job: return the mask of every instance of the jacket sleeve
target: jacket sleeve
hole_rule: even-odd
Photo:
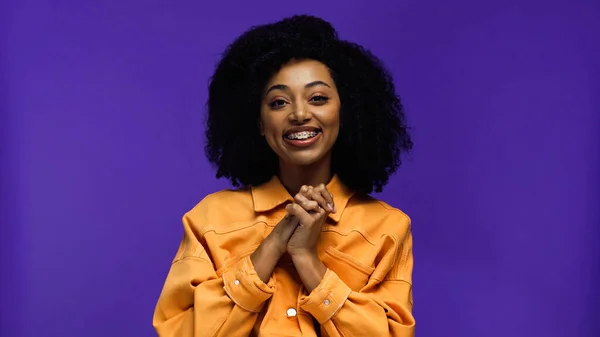
[[[392,267],[382,280],[378,280],[376,276],[372,276],[365,287],[358,292],[351,290],[340,278],[336,273],[328,269],[319,286],[306,296],[300,299],[300,305],[302,309],[308,312],[319,322],[330,337],[353,336],[367,336],[414,337],[415,321],[412,315],[412,271],[413,267],[412,240],[410,229],[408,229],[396,252],[388,252],[394,255]]]
[[[193,224],[189,216],[183,218],[184,230],[184,237],[169,271],[154,312],[153,325],[160,337],[187,337],[248,336],[254,327],[258,315],[265,303],[271,296],[274,290],[272,279],[266,284],[262,282],[254,269],[249,254],[233,260],[223,268],[216,271],[207,251],[196,236],[202,224]]]

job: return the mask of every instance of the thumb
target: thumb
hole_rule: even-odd
[[[295,205],[293,204],[287,204],[285,208],[286,211],[288,216],[290,217],[297,218],[296,213],[296,211],[293,206]]]

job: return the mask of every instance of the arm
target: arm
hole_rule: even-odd
[[[260,279],[265,283],[267,283],[278,261],[286,251],[287,242],[289,238],[298,224],[298,219],[295,217],[291,217],[288,215],[278,224],[270,235],[265,239],[251,256],[251,260]]]
[[[281,254],[279,240],[282,230],[290,227],[290,220],[282,221],[251,256],[243,256],[233,261],[222,270],[216,271],[206,251],[194,233],[198,232],[187,215],[184,219],[184,239],[168,274],[154,313],[153,324],[159,336],[164,337],[172,336],[187,337],[248,336],[254,327],[257,317],[264,304],[271,296],[274,290],[270,275]]]
[[[373,336],[414,337],[415,321],[412,315],[412,287],[411,280],[413,264],[412,247],[412,236],[408,228],[405,237],[398,247],[396,258],[390,271],[380,281],[376,276],[372,276],[365,287],[358,292],[353,291],[332,271],[327,269],[322,278],[317,280],[321,268],[314,258],[304,257],[294,259],[294,263],[310,295],[302,298],[300,302],[302,309],[313,315],[331,337],[342,336]],[[319,281],[312,290],[308,290],[312,283]],[[397,252],[387,252],[387,256],[391,256]]]
[[[291,255],[293,263],[308,293],[312,292],[316,288],[317,288],[323,279],[328,269],[321,261],[315,251],[315,253],[309,254],[299,254]]]

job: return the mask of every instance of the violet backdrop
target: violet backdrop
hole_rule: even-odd
[[[38,336],[154,336],[151,321],[154,306],[182,234],[181,216],[207,194],[229,186],[226,181],[217,181],[203,154],[203,113],[208,79],[223,48],[248,27],[298,13],[316,14],[334,23],[342,37],[363,44],[384,60],[394,75],[414,132],[415,150],[379,197],[408,213],[413,221],[415,266],[414,295],[418,337],[517,337],[600,337],[600,64],[600,1],[478,1],[470,0],[372,1],[141,1],[5,0],[0,6],[0,40],[1,226],[1,310],[0,333],[1,337]]]

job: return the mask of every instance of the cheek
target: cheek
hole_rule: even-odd
[[[337,137],[337,133],[338,134],[340,126],[340,117],[341,119],[339,108],[337,108],[332,111],[326,115],[325,121],[324,121],[329,129],[334,132]]]
[[[262,131],[264,136],[268,138],[272,138],[276,136],[281,134],[281,132],[277,126],[271,123],[270,123],[266,122],[268,123],[263,123]]]
[[[277,123],[271,118],[266,118],[261,114],[260,126],[261,134],[269,145],[273,149],[277,147],[279,139],[280,139],[281,131],[279,128]]]
[[[262,134],[266,136],[274,131],[275,124],[274,121],[263,113],[261,113],[260,118],[260,130]]]

